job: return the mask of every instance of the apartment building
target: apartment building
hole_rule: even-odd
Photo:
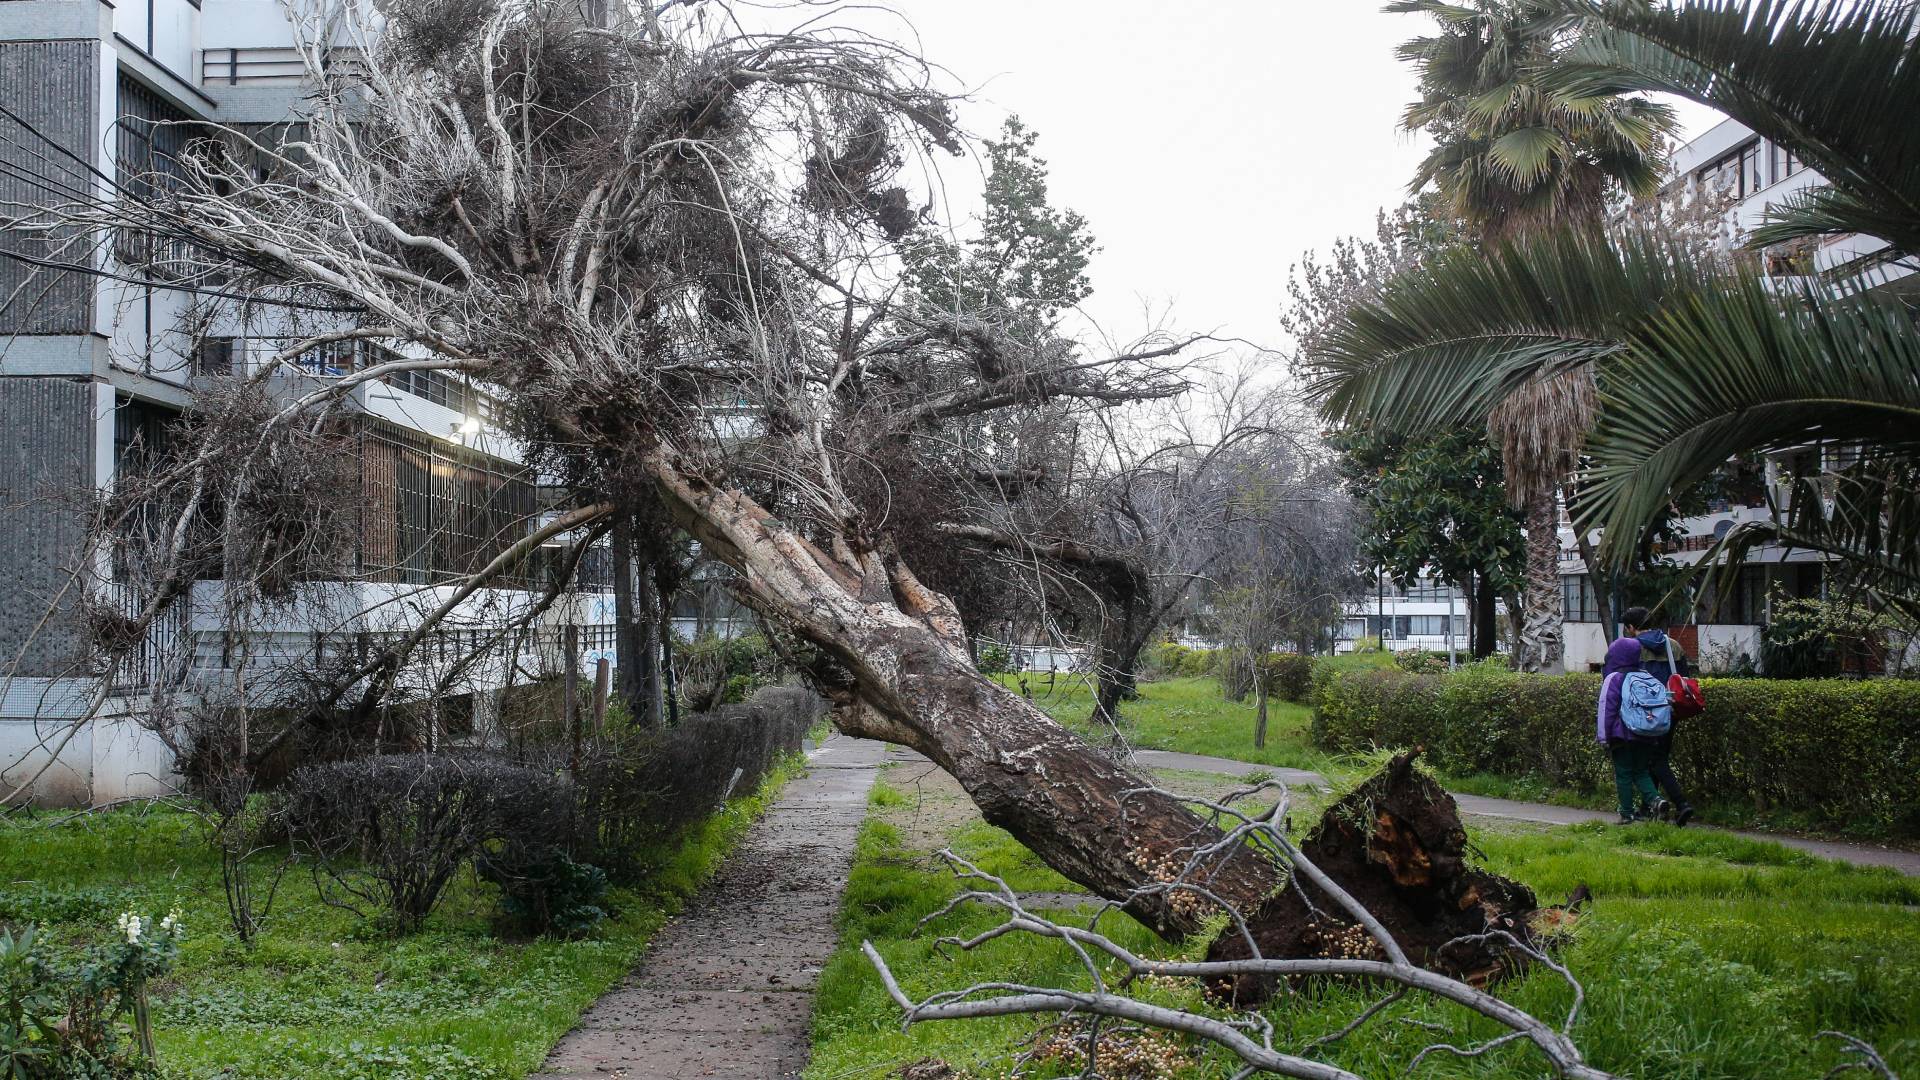
[[[1675,638],[1710,670],[1733,668],[1744,659],[1759,664],[1761,632],[1769,620],[1770,597],[1821,597],[1826,586],[1824,556],[1767,545],[1749,554],[1736,586],[1719,595],[1710,586],[1695,596],[1691,611],[1666,613],[1680,628]],[[1727,214],[1730,238],[1737,243],[1762,220],[1771,206],[1825,181],[1789,150],[1728,119],[1675,150],[1667,198],[1688,198],[1697,191],[1716,191],[1731,202]],[[1880,290],[1920,301],[1920,274],[1891,260],[1884,240],[1856,234],[1771,249],[1759,254],[1766,274],[1797,286],[1811,280],[1831,290]],[[1787,497],[1782,475],[1836,466],[1839,451],[1810,448],[1770,459],[1753,469],[1731,472],[1705,513],[1683,520],[1680,537],[1666,546],[1665,557],[1680,564],[1697,564],[1723,535],[1743,521],[1766,520]],[[1616,628],[1600,625],[1596,593],[1569,528],[1562,530],[1562,576],[1568,670],[1581,670],[1599,663]]]
[[[108,244],[64,251],[10,232],[0,239],[0,615],[0,791],[36,773],[56,746],[60,757],[35,786],[43,801],[98,803],[165,790],[174,779],[164,748],[136,722],[155,687],[217,678],[237,654],[298,660],[325,649],[368,649],[410,630],[447,596],[449,577],[478,568],[534,528],[541,515],[537,480],[497,424],[497,404],[486,388],[446,372],[416,371],[354,388],[345,428],[358,462],[360,516],[352,558],[336,581],[302,583],[297,600],[246,624],[237,642],[230,623],[219,621],[220,581],[204,581],[120,670],[103,671],[80,614],[84,601],[106,601],[136,568],[95,566],[77,575],[92,504],[133,461],[161,450],[194,391],[210,381],[246,375],[298,336],[266,319],[194,336],[181,333],[199,298],[131,269],[153,238],[122,234]],[[277,0],[3,0],[0,11],[0,214],[80,198],[109,199],[116,186],[167,167],[189,136],[179,122],[204,121],[258,131],[297,121],[305,88],[292,27]],[[477,717],[503,682],[565,666],[568,642],[576,666],[612,653],[612,603],[591,590],[551,609],[519,653],[501,647],[452,676],[435,660],[469,650],[533,600],[538,569],[462,603],[403,678],[402,693],[424,694],[439,684]],[[283,395],[392,355],[371,342],[313,351],[272,381]],[[67,735],[104,679],[111,695],[94,723]]]

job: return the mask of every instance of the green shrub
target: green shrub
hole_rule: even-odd
[[[498,886],[502,891],[501,912],[512,927],[520,933],[575,938],[591,935],[610,914],[607,896],[610,884],[606,872],[597,866],[573,861],[563,852],[553,849],[545,857],[527,862],[488,859],[476,863],[482,878]]]
[[[1673,762],[1697,799],[1751,805],[1757,810],[1791,810],[1818,825],[1863,835],[1920,835],[1920,684],[1905,680],[1826,680],[1704,679],[1707,712],[1679,723]],[[1445,676],[1318,667],[1315,673],[1313,739],[1322,748],[1339,751],[1423,745],[1432,764],[1445,771],[1537,778],[1557,787],[1593,792],[1609,789],[1612,774],[1604,751],[1594,740],[1596,699],[1602,680],[1593,674],[1521,675],[1484,662]]]
[[[1393,653],[1393,663],[1398,669],[1414,674],[1442,674],[1449,670],[1448,657],[1443,653],[1422,649],[1412,649]]]
[[[1011,652],[1006,646],[992,642],[984,642],[979,645],[976,667],[983,674],[1001,674],[1013,671],[1013,660]]]
[[[1315,665],[1313,657],[1292,653],[1269,653],[1261,658],[1260,669],[1268,694],[1290,702],[1306,702],[1311,691]]]
[[[1354,640],[1353,652],[1357,654],[1378,653],[1383,651],[1382,639],[1377,636],[1363,636]]]
[[[1201,677],[1214,674],[1219,665],[1221,650],[1196,649],[1172,642],[1161,642],[1143,651],[1140,664],[1143,674],[1156,678]]]

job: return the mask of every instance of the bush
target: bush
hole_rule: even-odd
[[[688,717],[670,730],[629,732],[581,767],[578,815],[583,827],[576,851],[597,866],[605,867],[617,880],[634,881],[646,875],[650,849],[712,813],[726,798],[752,791],[786,754],[799,751],[805,734],[823,710],[824,703],[808,690],[789,687],[763,688],[747,703],[723,706],[710,713]]]
[[[1141,658],[1142,673],[1156,678],[1201,677],[1215,674],[1221,665],[1223,650],[1197,649],[1171,642],[1163,642],[1146,648]]]
[[[1315,663],[1312,657],[1293,653],[1270,653],[1261,658],[1261,674],[1269,695],[1291,702],[1305,702],[1311,691]]]
[[[773,684],[781,675],[781,660],[764,636],[749,633],[727,639],[708,633],[690,642],[677,643],[673,655],[676,683],[681,701],[690,710],[704,713],[722,704],[736,704],[744,701],[762,687]]]
[[[1414,674],[1444,674],[1449,670],[1448,657],[1442,653],[1421,649],[1412,649],[1398,652],[1393,654],[1394,665],[1400,670]]]
[[[982,642],[978,649],[977,669],[984,674],[1002,674],[1012,671],[1012,656],[1010,650],[1003,645],[992,642]]]
[[[180,931],[175,913],[158,920],[128,912],[121,915],[105,943],[91,947],[76,965],[58,965],[36,927],[28,923],[16,933],[0,931],[0,1075],[11,1080],[112,1080],[154,1076],[155,1055],[147,984],[168,974],[178,959]],[[136,1040],[131,1045],[123,1036],[117,1020],[129,1016]]]
[[[564,851],[549,849],[545,857],[523,862],[483,858],[478,864],[481,876],[500,887],[502,895],[501,911],[511,926],[522,933],[577,938],[590,934],[611,914],[607,897],[610,882],[605,871],[596,865],[575,862]]]
[[[294,772],[286,789],[283,811],[291,840],[317,856],[317,870],[331,886],[321,888],[324,900],[366,916],[378,911],[401,933],[417,929],[432,911],[457,872],[471,861],[492,861],[494,874],[513,875],[517,868],[535,865],[567,845],[572,821],[572,785],[552,772],[519,766],[486,756],[417,753],[378,756],[307,767]]]
[[[1920,738],[1915,737],[1914,718],[1920,715],[1920,685],[1904,680],[1830,680],[1704,679],[1707,712],[1680,722],[1674,745],[1674,765],[1697,799],[1750,805],[1759,810],[1790,810],[1823,827],[1864,835],[1920,835]],[[1514,673],[1488,662],[1445,676],[1319,668],[1315,677],[1313,738],[1318,746],[1337,751],[1425,745],[1430,761],[1441,770],[1539,778],[1555,786],[1590,792],[1611,790],[1611,771],[1605,752],[1594,740],[1598,675],[1543,676]]]

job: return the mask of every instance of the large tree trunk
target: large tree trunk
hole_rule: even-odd
[[[1517,645],[1517,659],[1520,670],[1531,672],[1559,673],[1563,665],[1563,611],[1559,565],[1558,506],[1554,487],[1544,486],[1528,496],[1524,508],[1526,535],[1526,571],[1522,605],[1524,613]]]
[[[638,566],[634,556],[631,518],[623,518],[612,530],[612,567],[615,608],[618,693],[634,722],[649,729],[662,725],[659,658],[655,612],[657,608],[649,567]]]
[[[1217,831],[1172,796],[1140,791],[1148,782],[1090,747],[1026,700],[978,673],[967,656],[964,629],[950,601],[924,587],[904,564],[880,550],[855,551],[845,537],[834,537],[831,554],[802,538],[738,491],[712,485],[658,450],[647,459],[669,505],[704,550],[736,567],[746,583],[745,598],[767,618],[812,643],[843,670],[823,673],[820,683],[835,704],[835,725],[845,733],[897,743],[923,753],[955,777],[991,823],[1007,830],[1059,873],[1105,897],[1128,902],[1128,911],[1164,935],[1176,936],[1198,929],[1211,907],[1189,892],[1135,892],[1162,882],[1197,850],[1219,839]],[[1277,876],[1271,863],[1243,849],[1199,874],[1224,901],[1249,911],[1276,885]]]
[[[1098,658],[1096,702],[1089,722],[1102,726],[1118,724],[1120,703],[1138,698],[1137,668],[1139,656],[1152,632],[1151,617],[1145,610],[1145,597],[1133,594],[1126,598],[1113,598],[1102,628]],[[1113,606],[1122,609],[1117,613],[1112,611]]]
[[[1482,572],[1477,575],[1477,582],[1473,597],[1474,641],[1474,659],[1479,660],[1490,656],[1497,650],[1498,632],[1497,593],[1488,575]]]

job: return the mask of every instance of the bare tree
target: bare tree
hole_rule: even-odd
[[[257,437],[188,447],[169,475],[186,495],[159,578],[182,592],[208,477],[218,471],[273,490],[257,462],[283,432],[320,430],[356,387],[412,369],[463,373],[497,390],[515,433],[570,497],[546,522],[449,583],[412,629],[319,676],[298,722],[247,750],[256,763],[346,707],[366,713],[400,684],[414,648],[438,625],[546,543],[602,529],[645,492],[707,553],[737,570],[740,598],[808,649],[842,731],[912,746],[953,772],[986,813],[1071,879],[1127,901],[1139,917],[1171,934],[1198,926],[1192,914],[1138,890],[1159,863],[1211,835],[1211,827],[1171,796],[1121,797],[1141,782],[974,669],[955,605],[922,583],[894,540],[884,507],[855,499],[850,481],[904,433],[1061,402],[1106,406],[1177,393],[1182,339],[1156,338],[1108,355],[1066,350],[966,312],[911,310],[897,304],[891,253],[920,224],[900,172],[963,145],[927,65],[898,44],[828,27],[817,4],[796,8],[794,32],[749,31],[722,5],[676,6],[630,24],[595,25],[559,0],[441,0],[393,9],[381,26],[364,6],[294,12],[314,90],[304,125],[277,136],[211,128],[160,182],[119,186],[108,199],[86,193],[18,215],[8,226],[71,253],[76,235],[98,244],[126,229],[156,238],[143,264],[112,272],[163,278],[208,305],[330,316],[333,326],[294,337],[254,377],[265,385],[314,348],[342,341],[380,342],[392,358],[323,377],[260,422]],[[1251,902],[1274,883],[1269,864],[1235,855],[1215,871],[1221,893]],[[356,49],[355,63],[330,63],[340,47]]]

